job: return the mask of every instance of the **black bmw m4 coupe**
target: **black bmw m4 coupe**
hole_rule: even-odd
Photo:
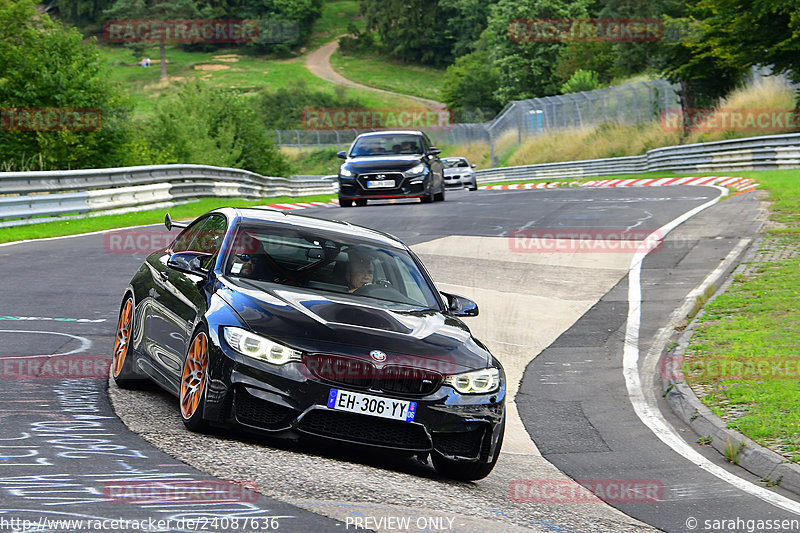
[[[465,480],[483,479],[494,468],[502,444],[505,422],[505,375],[501,365],[460,319],[478,314],[477,304],[466,298],[438,292],[421,262],[407,246],[391,235],[346,223],[258,208],[243,209],[223,208],[203,215],[184,228],[166,219],[167,228],[183,228],[170,245],[151,254],[133,277],[122,299],[111,372],[119,387],[132,387],[147,378],[178,397],[183,424],[193,432],[209,427],[239,425],[253,431],[294,439],[307,436],[393,450],[430,459],[440,475]]]

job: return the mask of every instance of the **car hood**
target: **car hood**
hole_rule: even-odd
[[[457,175],[467,175],[471,173],[471,169],[463,167],[457,167],[453,168],[444,168],[444,176]]]
[[[435,368],[443,369],[444,373],[456,373],[486,367],[492,356],[471,334],[468,328],[459,320],[445,315],[439,311],[415,309],[407,306],[346,294],[341,295],[270,283],[247,280],[228,285],[217,293],[232,306],[252,331],[305,352],[347,355],[359,358],[369,358],[371,350],[379,350],[387,355],[387,364],[397,359],[409,364],[429,367],[427,361],[435,361]]]
[[[401,172],[410,169],[424,161],[423,157],[418,155],[408,156],[386,156],[362,157],[349,159],[345,162],[346,168],[359,174],[383,171],[396,171]]]

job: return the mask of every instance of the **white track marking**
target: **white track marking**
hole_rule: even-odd
[[[707,472],[743,491],[781,509],[800,515],[800,503],[743,479],[713,463],[695,450],[683,440],[666,420],[658,408],[651,388],[648,395],[643,389],[638,366],[639,354],[638,344],[641,320],[641,266],[648,252],[652,247],[642,246],[643,250],[635,254],[629,270],[628,311],[623,357],[623,372],[630,401],[639,419],[663,442],[676,452]],[[698,213],[719,202],[720,198],[728,193],[723,187],[715,187],[721,190],[720,196],[685,213],[653,232],[648,238],[661,239],[678,226]]]
[[[17,359],[35,357],[56,357],[69,355],[88,351],[92,344],[91,340],[84,337],[59,332],[43,331],[15,330],[1,329],[0,333],[12,333],[35,334],[43,334],[69,337],[78,340],[81,345],[77,348],[68,352],[58,354],[46,355],[12,356],[3,357],[3,359]]]

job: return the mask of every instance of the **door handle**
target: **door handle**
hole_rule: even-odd
[[[169,275],[166,271],[159,271],[159,275],[163,281],[168,281]]]

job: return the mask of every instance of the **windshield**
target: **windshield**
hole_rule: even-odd
[[[406,134],[387,134],[385,135],[371,135],[357,138],[350,152],[350,157],[374,156],[383,155],[415,155],[424,153],[420,135]]]
[[[411,255],[406,250],[362,242],[350,236],[315,229],[256,224],[250,224],[239,227],[225,262],[225,274],[235,279],[240,278],[292,286],[298,286],[325,292],[348,294],[430,309],[438,309],[439,305],[432,288],[428,283]]]
[[[444,169],[445,168],[468,167],[469,165],[467,161],[463,159],[459,158],[446,158],[441,160],[444,165]]]

